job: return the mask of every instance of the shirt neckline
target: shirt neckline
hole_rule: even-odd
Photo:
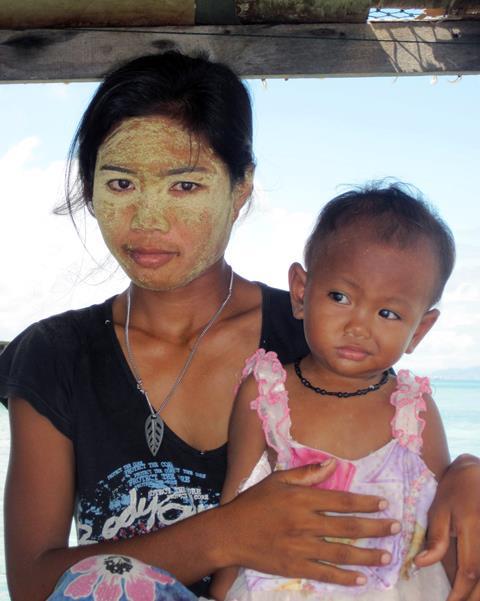
[[[117,359],[122,371],[126,377],[133,396],[138,399],[139,407],[142,407],[146,418],[149,410],[146,401],[137,386],[137,382],[127,361],[115,331],[112,312],[113,302],[117,296],[113,296],[105,301],[103,317],[104,325],[108,326],[109,337],[109,341],[113,348]],[[215,455],[223,455],[226,451],[227,441],[218,447],[212,449],[200,450],[192,446],[179,436],[164,421],[165,431],[165,436],[173,442],[187,451],[202,457],[211,457]]]

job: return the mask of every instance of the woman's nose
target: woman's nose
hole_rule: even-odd
[[[155,191],[143,192],[135,207],[135,211],[131,221],[131,229],[158,230],[166,234],[170,229],[170,222],[166,214],[166,203],[162,196],[161,192]]]

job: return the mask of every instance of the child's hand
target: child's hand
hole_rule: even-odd
[[[453,589],[447,601],[480,601],[480,460],[470,455],[462,455],[453,462],[440,482],[436,497],[430,511],[426,550],[417,556],[415,562],[418,567],[425,567],[442,559],[449,545],[451,533],[457,537],[457,557],[458,569]]]
[[[400,531],[400,525],[393,520],[360,518],[348,516],[328,516],[324,512],[331,511],[342,513],[373,513],[385,508],[386,501],[374,496],[360,495],[352,493],[312,488],[313,485],[327,478],[335,468],[335,460],[325,466],[311,465],[289,470],[276,472],[249,489],[221,508],[229,527],[224,529],[226,533],[223,552],[224,565],[241,565],[263,572],[297,578],[306,578],[352,586],[365,583],[365,577],[357,572],[336,567],[343,564],[358,565],[384,565],[390,561],[390,554],[381,550],[364,549],[341,543],[326,542],[323,537],[355,538],[384,537]]]

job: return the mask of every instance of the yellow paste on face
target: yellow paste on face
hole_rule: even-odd
[[[222,257],[228,241],[233,223],[250,190],[250,180],[232,187],[227,168],[211,149],[178,123],[168,118],[156,116],[126,119],[105,140],[98,150],[94,179],[93,203],[95,214],[107,246],[130,278],[140,286],[156,290],[167,290],[186,285]],[[167,253],[170,259],[161,266],[141,266],[135,259],[135,251]]]

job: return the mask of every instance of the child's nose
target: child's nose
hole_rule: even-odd
[[[356,316],[351,318],[345,327],[345,333],[350,336],[357,338],[365,339],[370,337],[370,329],[368,324],[366,320],[360,316]]]

